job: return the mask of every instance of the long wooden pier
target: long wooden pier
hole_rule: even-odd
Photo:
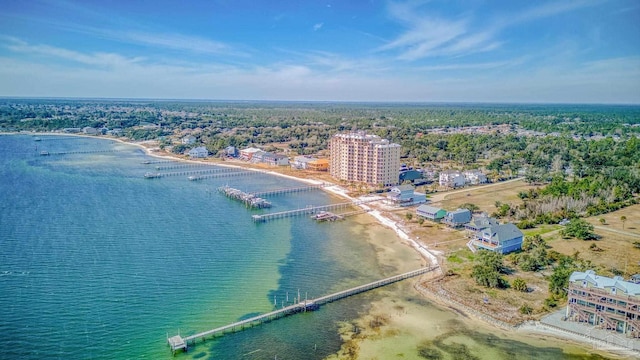
[[[310,191],[323,188],[326,184],[319,184],[317,185],[311,185],[299,187],[287,188],[282,188],[273,190],[257,192],[251,192],[252,195],[257,196],[266,196],[284,194],[289,193],[293,193]]]
[[[321,211],[329,211],[346,208],[352,206],[356,206],[375,201],[379,201],[379,199],[373,199],[369,200],[360,200],[349,202],[325,205],[317,206],[308,206],[304,208],[298,209],[279,212],[256,215],[252,215],[253,222],[264,222],[272,220],[296,216],[305,215],[309,215],[314,214]]]
[[[153,176],[144,176],[150,178],[157,178],[177,176],[192,176],[188,178],[191,180],[200,180],[206,178],[220,177],[229,176],[229,174],[243,175],[252,171],[244,171],[235,169],[223,168],[205,168],[207,169],[193,170],[189,170],[173,172],[166,172],[146,173],[149,174],[153,174]]]
[[[170,170],[177,169],[196,168],[207,167],[211,167],[214,165],[204,164],[200,164],[190,163],[188,164],[179,164],[173,165],[155,166],[156,171],[157,170]]]
[[[240,176],[255,175],[260,174],[266,172],[260,171],[245,170],[229,169],[225,169],[225,171],[222,171],[211,174],[203,175],[198,175],[190,176],[188,180],[195,181],[209,179],[228,177]]]
[[[314,299],[301,301],[298,298],[298,303],[273,311],[217,328],[192,335],[184,337],[177,335],[170,337],[167,336],[167,340],[174,355],[177,350],[183,350],[187,351],[189,345],[195,345],[197,339],[205,341],[207,337],[215,338],[216,336],[239,331],[292,314],[311,310],[315,310],[321,305],[387,285],[430,272],[438,268],[438,266],[433,266],[422,268],[369,283]]]
[[[71,151],[53,152],[43,151],[39,154],[44,155],[61,155],[80,154],[84,154],[105,153],[110,153],[119,152],[123,150],[91,150],[89,151]]]

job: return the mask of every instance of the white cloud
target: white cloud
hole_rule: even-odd
[[[398,51],[398,59],[412,61],[428,57],[445,56],[462,56],[475,53],[491,51],[500,48],[503,43],[498,37],[501,31],[510,26],[515,26],[526,22],[557,15],[585,7],[598,4],[601,0],[586,0],[584,1],[572,1],[552,2],[530,8],[514,14],[505,14],[501,17],[494,18],[488,25],[482,26],[478,24],[478,20],[468,16],[460,16],[452,18],[439,17],[427,13],[424,2],[391,2],[388,7],[389,16],[404,26],[406,30],[395,39],[378,48],[377,51]]]
[[[322,22],[314,24],[313,29],[314,31],[318,31],[319,30],[323,27],[324,23]]]

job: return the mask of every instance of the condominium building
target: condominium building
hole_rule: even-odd
[[[568,291],[568,303],[566,315],[569,320],[587,323],[608,330],[613,330],[634,338],[640,337],[640,284],[625,281],[620,277],[611,278],[597,275],[591,269],[584,272],[573,272],[570,277]]]
[[[335,134],[330,140],[330,161],[329,168],[331,176],[340,180],[362,182],[372,185],[395,185],[399,183],[400,156],[401,146],[375,135],[371,135],[361,132]]]

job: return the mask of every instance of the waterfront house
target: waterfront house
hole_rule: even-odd
[[[428,219],[432,221],[439,221],[446,216],[446,210],[424,204],[418,207],[416,211],[417,216],[420,216],[424,218]]]
[[[288,157],[280,154],[275,154],[267,152],[263,154],[262,158],[262,162],[263,162],[270,165],[279,166],[284,166],[289,165],[289,161]]]
[[[262,152],[262,150],[257,148],[251,147],[248,148],[240,150],[240,158],[243,160],[249,161],[252,160],[254,154],[259,153],[257,152]]]
[[[617,276],[612,278],[597,275],[592,269],[585,272],[574,272],[570,275],[568,287],[568,303],[566,311],[566,318],[571,321],[583,322],[605,330],[609,330],[624,334],[629,337],[640,338],[640,285],[628,281],[624,281],[622,277]]]
[[[471,211],[467,209],[458,209],[447,213],[443,219],[443,223],[444,223],[451,227],[456,228],[462,226],[467,223],[471,222],[472,215]]]
[[[307,169],[310,163],[314,161],[317,161],[318,159],[313,157],[302,155],[294,157],[293,162],[291,162],[291,167],[297,169]]]
[[[426,202],[426,195],[424,194],[415,192],[413,185],[402,185],[398,186],[395,186],[391,188],[389,195],[387,195],[387,201],[397,206],[409,206],[417,204]]]
[[[193,158],[206,158],[209,154],[208,150],[205,147],[201,146],[202,147],[198,147],[191,149],[188,153],[188,155]]]
[[[523,234],[513,223],[508,223],[489,226],[477,232],[471,243],[475,248],[493,251],[501,254],[505,254],[520,250],[522,246]]]
[[[315,171],[328,171],[329,167],[329,160],[327,159],[318,159],[308,163],[307,166],[308,170]]]
[[[98,133],[98,129],[91,127],[85,127],[81,129],[84,134],[93,135],[97,135]]]

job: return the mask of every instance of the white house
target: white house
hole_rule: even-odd
[[[426,202],[426,195],[421,193],[414,192],[414,187],[411,185],[402,185],[396,186],[391,189],[389,194],[387,197],[388,201],[395,205],[400,206],[410,206],[412,205]]]
[[[287,156],[279,154],[275,154],[267,152],[263,154],[262,161],[262,162],[266,163],[270,165],[283,166],[289,165],[289,160]]]
[[[301,156],[296,156],[291,164],[291,167],[297,169],[307,169],[309,163],[315,161],[319,160],[317,159],[309,156],[299,155]]]
[[[194,136],[190,135],[189,135],[187,136],[186,136],[181,139],[181,143],[184,145],[191,145],[195,143],[196,142],[196,138]]]
[[[463,172],[463,174],[467,183],[475,185],[476,184],[482,184],[487,182],[488,181],[487,176],[480,171],[478,170],[468,170]]]
[[[460,172],[456,170],[448,170],[440,172],[439,177],[439,182],[440,186],[454,187],[459,187],[464,186],[466,181],[464,176]]]
[[[195,158],[206,158],[209,154],[208,150],[204,147],[197,147],[192,149],[188,152],[188,154],[189,156]]]

